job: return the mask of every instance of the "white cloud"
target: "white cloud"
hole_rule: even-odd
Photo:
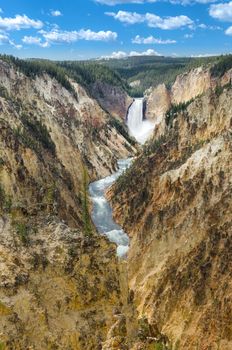
[[[223,29],[219,26],[211,25],[202,24],[199,24],[197,27],[201,29],[214,30],[221,30]]]
[[[0,45],[7,44],[11,45],[12,46],[17,49],[21,49],[22,47],[22,45],[18,45],[14,43],[14,41],[9,38],[8,34],[4,33],[0,33]]]
[[[138,34],[136,37],[132,39],[132,43],[137,44],[175,44],[176,42],[176,40],[172,40],[168,39],[167,40],[163,40],[159,38],[159,39],[152,36],[150,36],[146,38],[140,37]]]
[[[128,4],[133,3],[137,4],[152,3],[156,2],[156,0],[95,0],[96,3],[97,1],[97,3],[111,6],[119,4]]]
[[[0,44],[10,43],[9,42],[9,38],[7,34],[0,33]]]
[[[225,3],[215,4],[210,6],[209,13],[211,17],[224,21],[232,21],[232,1],[231,1],[227,3]]]
[[[99,4],[112,6],[120,4],[133,4],[131,3],[138,4],[153,3],[157,2],[161,2],[161,1],[165,2],[169,2],[173,4],[180,4],[184,6],[189,5],[193,5],[197,3],[204,4],[212,3],[218,1],[216,0],[95,0],[95,2],[99,3]]]
[[[32,45],[37,45],[44,48],[49,47],[49,43],[45,41],[46,42],[42,42],[42,39],[38,37],[28,36],[24,36],[22,40],[25,44]]]
[[[114,19],[118,20],[123,23],[130,24],[134,24],[141,23],[145,22],[145,16],[137,13],[136,12],[118,11],[118,13],[112,12],[106,12],[105,14],[108,16],[114,17]]]
[[[149,49],[143,52],[132,51],[128,53],[127,53],[123,51],[113,52],[111,55],[107,56],[102,56],[101,59],[119,59],[136,56],[162,56],[159,53],[152,49]]]
[[[42,28],[43,24],[40,20],[35,20],[31,19],[25,15],[16,15],[15,17],[11,18],[6,18],[8,17],[2,18],[0,15],[0,30],[4,30],[8,31],[13,30],[18,30],[32,28],[38,29]]]
[[[232,26],[230,26],[225,32],[226,35],[232,36]]]
[[[149,27],[155,28],[159,28],[165,30],[175,29],[193,24],[193,21],[187,16],[183,15],[172,17],[165,17],[163,18],[154,14],[151,13],[141,14],[135,12],[119,11],[117,12],[119,13],[109,12],[104,13],[109,16],[111,16],[123,23],[128,24],[146,23]]]
[[[180,4],[184,6],[189,5],[193,5],[197,3],[202,4],[206,4],[215,2],[218,0],[170,0],[170,3],[175,4]]]
[[[62,15],[61,11],[57,10],[51,10],[51,15],[54,17],[62,16]]]
[[[78,31],[64,31],[56,29],[55,29],[48,32],[42,30],[40,33],[48,43],[72,43],[80,40],[93,41],[103,41],[107,42],[109,41],[113,41],[117,39],[117,34],[116,32],[108,31],[103,31],[95,32],[90,30],[86,30],[82,29]]]

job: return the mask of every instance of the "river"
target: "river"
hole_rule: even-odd
[[[107,236],[109,240],[117,245],[117,255],[120,257],[125,257],[129,248],[129,237],[119,225],[114,222],[111,207],[105,197],[105,192],[127,168],[131,165],[133,158],[121,160],[118,161],[118,170],[113,174],[100,180],[94,182],[89,185],[89,192],[92,203],[92,212],[91,214],[92,220],[100,234]],[[149,121],[143,119],[143,99],[135,99],[128,112],[127,123],[130,135],[134,137],[139,143],[143,144],[151,134],[154,128],[154,124]]]

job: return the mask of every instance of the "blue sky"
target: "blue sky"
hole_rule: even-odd
[[[129,55],[148,54],[187,56],[208,55],[232,52],[232,1],[202,0],[63,0],[56,1],[52,0],[30,1],[26,0],[0,0],[0,52],[15,55],[21,57],[37,57],[55,59],[81,59],[101,57],[125,57]]]

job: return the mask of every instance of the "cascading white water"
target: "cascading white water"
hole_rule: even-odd
[[[147,120],[143,120],[143,99],[141,98],[136,98],[130,107],[128,112],[127,123],[130,135],[134,137],[139,143],[144,144],[151,134],[155,126],[155,124]]]
[[[120,258],[126,256],[129,246],[129,238],[125,231],[118,225],[114,222],[112,212],[110,205],[105,197],[105,192],[107,188],[113,184],[116,180],[131,164],[133,160],[132,158],[118,161],[118,171],[110,176],[94,182],[90,184],[89,191],[92,202],[92,219],[99,233],[105,235],[112,242],[117,243],[117,254]],[[130,134],[135,137],[137,141],[143,144],[151,134],[155,126],[155,124],[143,119],[143,99],[135,99],[129,110],[127,123]]]
[[[112,185],[116,180],[131,164],[133,159],[129,158],[130,159],[120,160],[118,162],[118,171],[110,176],[94,182],[90,184],[89,189],[90,196],[92,201],[93,208],[92,213],[92,219],[97,229],[100,234],[104,234],[110,241],[117,244],[117,256],[121,257],[125,256],[129,248],[129,239],[128,235],[124,232],[122,228],[114,222],[112,215],[112,210],[110,206],[105,197],[105,193],[106,189]]]

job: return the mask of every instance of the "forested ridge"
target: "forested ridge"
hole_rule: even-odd
[[[43,73],[47,73],[54,78],[72,93],[73,88],[68,78],[72,79],[86,88],[90,93],[95,82],[102,82],[114,86],[120,87],[133,97],[143,96],[145,90],[152,86],[164,83],[168,86],[172,85],[178,75],[198,66],[211,66],[211,72],[213,76],[223,75],[224,72],[232,67],[232,55],[195,58],[187,57],[168,57],[154,56],[150,57],[142,56],[129,57],[124,59],[119,59],[79,61],[55,61],[36,59],[24,60],[12,56],[0,55],[1,59],[11,63],[29,77],[34,77]],[[133,82],[138,82],[134,86]]]

